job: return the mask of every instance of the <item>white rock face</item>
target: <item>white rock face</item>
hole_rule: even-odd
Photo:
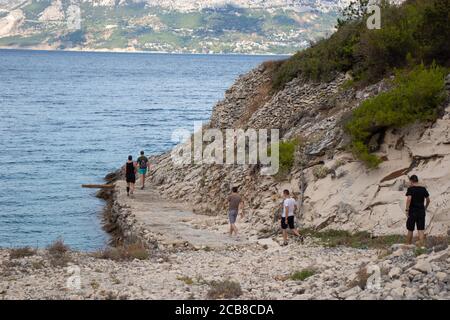
[[[432,124],[419,124],[386,132],[377,154],[385,160],[377,169],[370,170],[345,149],[346,142],[341,123],[348,113],[366,99],[388,89],[388,84],[384,81],[358,91],[340,89],[347,77],[341,75],[329,83],[311,83],[300,78],[292,80],[284,89],[272,96],[267,95],[270,84],[270,74],[264,65],[240,77],[226,93],[225,98],[214,107],[209,126],[213,128],[280,128],[284,140],[299,136],[303,143],[302,149],[296,156],[295,163],[289,175],[282,181],[269,176],[261,176],[256,166],[189,165],[174,167],[169,153],[153,158],[154,165],[151,178],[166,196],[190,202],[198,212],[214,215],[225,215],[227,206],[226,198],[232,185],[239,185],[246,202],[246,208],[257,232],[277,227],[272,218],[280,205],[282,189],[287,188],[295,193],[301,207],[299,220],[300,226],[359,231],[368,231],[375,235],[404,234],[406,227],[405,204],[408,175],[417,174],[420,180],[429,190],[431,197],[431,204],[427,213],[426,232],[431,235],[446,235],[450,228],[450,106],[446,104],[444,116]],[[448,86],[450,93],[450,78]]]
[[[63,21],[65,18],[65,14],[60,0],[56,0],[58,1],[55,1],[48,7],[44,10],[39,18],[39,21]]]
[[[15,34],[19,32],[21,24],[25,21],[25,16],[22,10],[18,9],[10,12],[9,13],[9,14],[2,18],[0,18],[0,35],[1,37],[6,36],[10,36]]]

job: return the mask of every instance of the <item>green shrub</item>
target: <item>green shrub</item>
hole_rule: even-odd
[[[330,172],[330,169],[327,167],[323,165],[319,166],[314,167],[313,172],[314,177],[317,179],[322,179],[326,177]]]
[[[71,257],[70,256],[70,247],[65,244],[62,238],[59,238],[56,240],[47,247],[48,254],[51,265],[57,267],[63,267],[67,266],[68,263],[72,261]]]
[[[109,247],[102,249],[98,251],[93,254],[96,258],[117,261],[123,261],[136,259],[141,260],[147,260],[150,255],[148,251],[142,243],[138,241],[134,243],[121,245],[117,247]]]
[[[406,71],[398,72],[394,81],[394,88],[373,98],[365,100],[360,107],[354,110],[351,118],[345,127],[352,139],[351,148],[356,157],[363,161],[370,167],[376,167],[381,161],[379,158],[369,152],[368,143],[372,135],[390,127],[401,127],[419,121],[426,121],[433,120],[437,117],[438,108],[445,99],[445,69],[434,65],[427,69],[423,64],[410,71]]]
[[[412,0],[406,1],[400,6],[388,4],[385,0],[381,3],[382,29],[369,30],[366,25],[367,14],[358,9],[367,5],[367,0],[359,0],[360,4],[344,11],[344,17],[338,21],[338,30],[327,39],[316,42],[309,48],[296,54],[282,63],[275,71],[273,75],[273,88],[277,90],[281,89],[291,80],[300,75],[308,79],[314,80],[329,81],[339,72],[351,72],[355,80],[355,85],[362,85],[375,82],[388,75],[396,68],[402,68],[407,67],[408,63],[431,65],[435,60],[438,65],[450,66],[450,47],[448,43],[448,34],[450,34],[450,0]]]
[[[315,270],[309,269],[302,269],[304,270],[294,272],[290,277],[291,280],[298,281],[303,281],[308,278],[312,276],[316,273]]]
[[[227,280],[222,281],[211,281],[209,284],[210,288],[207,294],[207,299],[227,299],[236,298],[242,295],[242,290],[240,285],[238,282]]]
[[[425,254],[429,251],[425,248],[422,247],[418,247],[414,249],[414,253],[417,258],[419,256]]]
[[[294,164],[295,158],[295,153],[296,149],[299,144],[299,139],[293,139],[286,141],[281,141],[278,143],[279,153],[279,171],[277,175],[278,178],[282,178],[286,176],[291,170]],[[271,149],[269,149],[269,155],[271,155]]]
[[[322,231],[318,231],[310,229],[301,229],[301,234],[319,239],[321,244],[328,247],[332,247],[343,246],[362,249],[373,248],[378,249],[389,248],[396,243],[400,243],[404,241],[404,236],[400,235],[391,235],[374,237],[370,233],[362,231],[360,232],[352,233],[348,231],[340,230],[333,230],[333,229]]]
[[[187,276],[181,276],[177,277],[177,280],[179,280],[183,282],[187,285],[192,285],[194,283],[193,279]]]
[[[9,258],[12,259],[18,259],[35,255],[37,251],[28,246],[25,247],[15,248],[14,248],[10,250],[9,254]]]

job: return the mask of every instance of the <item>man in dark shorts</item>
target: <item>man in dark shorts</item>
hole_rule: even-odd
[[[144,151],[142,151],[140,152],[140,156],[137,160],[137,162],[139,167],[139,171],[138,171],[141,177],[142,187],[141,185],[141,190],[143,190],[145,186],[145,180],[147,171],[150,169],[149,161],[147,157],[144,155]]]
[[[287,231],[288,227],[303,243],[303,238],[295,227],[294,216],[294,212],[296,208],[297,210],[297,205],[295,199],[290,196],[289,190],[284,190],[283,193],[284,198],[282,211],[281,218],[281,225],[283,237],[283,246],[286,246],[288,243],[288,235]]]
[[[407,190],[406,197],[407,195],[406,210],[407,221],[406,226],[408,231],[407,238],[407,244],[411,244],[413,239],[413,233],[416,227],[417,227],[419,238],[419,243],[422,247],[425,243],[425,233],[424,235],[425,225],[426,211],[430,203],[429,193],[425,187],[419,185],[419,178],[415,175],[413,175],[409,178],[410,182],[410,186]]]
[[[131,196],[134,192],[136,177],[136,165],[133,160],[131,154],[129,157],[128,155],[128,160],[125,165],[125,174],[127,186],[127,196]]]
[[[243,201],[241,197],[238,193],[238,189],[237,187],[233,187],[232,189],[232,193],[228,196],[229,206],[228,216],[230,225],[229,235],[232,236],[234,231],[237,236],[238,230],[236,226],[236,220],[239,212],[239,208],[241,205],[241,219],[243,216],[243,211],[242,209],[243,205]]]

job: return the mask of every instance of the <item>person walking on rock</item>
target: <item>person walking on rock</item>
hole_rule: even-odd
[[[127,186],[126,191],[127,189],[127,196],[129,196],[133,194],[134,193],[136,177],[136,165],[131,155],[129,157],[128,155],[128,160],[125,165],[125,173]]]
[[[139,172],[141,179],[142,184],[141,189],[142,190],[144,189],[145,185],[145,180],[147,171],[150,170],[149,159],[144,155],[144,151],[142,151],[140,152],[140,156],[137,160],[137,162],[139,166]]]
[[[288,243],[288,234],[287,229],[289,228],[303,243],[303,238],[295,227],[294,213],[297,208],[295,199],[290,196],[289,190],[284,190],[283,193],[284,198],[282,211],[281,218],[281,224],[283,239],[283,246],[286,246]]]
[[[243,201],[241,197],[238,193],[238,189],[237,187],[233,187],[232,189],[232,193],[228,196],[229,206],[228,216],[230,225],[229,234],[231,236],[233,235],[233,231],[237,236],[238,230],[236,226],[236,221],[239,211],[239,207],[241,207],[241,218],[243,218],[243,211],[242,209],[243,205]]]
[[[430,203],[430,195],[425,187],[419,185],[419,178],[415,175],[413,175],[409,178],[410,182],[410,186],[407,190],[406,213],[407,221],[406,226],[408,231],[407,236],[407,244],[412,244],[413,237],[413,233],[416,227],[417,227],[419,239],[419,245],[425,245],[425,233],[424,235],[425,225],[426,211]]]

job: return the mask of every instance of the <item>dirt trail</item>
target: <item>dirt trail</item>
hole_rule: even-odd
[[[132,197],[127,197],[125,190],[125,181],[120,181],[116,183],[119,191],[117,198],[120,204],[129,207],[134,215],[138,222],[144,224],[146,229],[153,233],[158,234],[159,241],[169,245],[184,243],[188,243],[195,247],[203,247],[218,248],[225,247],[229,245],[242,245],[249,242],[242,236],[234,237],[230,238],[223,227],[219,232],[206,227],[218,218],[193,213],[191,208],[186,203],[179,203],[172,200],[168,200],[162,199],[152,186],[148,184],[143,191],[137,186],[135,193]],[[224,222],[227,217],[223,216]]]

